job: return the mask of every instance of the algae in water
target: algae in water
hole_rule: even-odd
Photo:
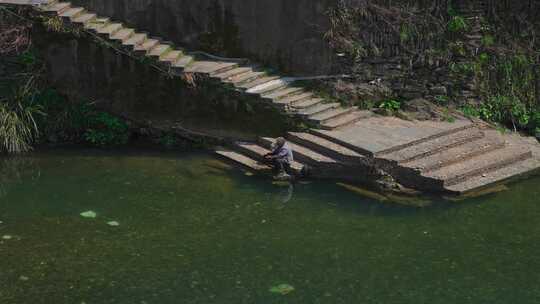
[[[273,293],[284,295],[288,294],[294,291],[295,289],[294,287],[288,284],[279,284],[279,285],[271,287],[269,290],[272,294]]]
[[[96,218],[97,215],[96,212],[92,211],[87,211],[80,213],[81,216],[85,218]]]

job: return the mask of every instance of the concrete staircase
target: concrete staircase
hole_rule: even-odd
[[[78,25],[108,40],[124,50],[140,57],[148,57],[164,68],[168,69],[172,74],[179,75],[186,73],[191,73],[212,78],[233,89],[260,99],[273,105],[282,110],[286,113],[303,119],[320,128],[330,130],[349,125],[370,114],[353,107],[343,107],[339,104],[329,102],[321,98],[317,98],[314,93],[294,85],[294,81],[289,78],[270,74],[257,66],[222,60],[203,60],[182,49],[160,39],[147,34],[125,26],[121,23],[113,21],[108,18],[98,16],[82,7],[74,7],[68,2],[61,2],[53,0],[38,8],[45,12],[62,17],[67,22]]]
[[[191,73],[214,79],[224,85],[273,105],[289,115],[302,118],[313,124],[314,128],[305,133],[288,133],[287,137],[294,151],[296,159],[292,166],[297,173],[307,166],[312,176],[322,178],[336,178],[350,180],[360,179],[371,168],[381,168],[390,173],[404,185],[423,190],[463,193],[479,189],[535,170],[540,167],[540,149],[538,143],[515,135],[502,135],[492,129],[481,129],[465,118],[454,123],[436,122],[409,122],[390,117],[383,117],[352,107],[346,108],[317,97],[314,93],[295,85],[290,78],[269,74],[257,66],[225,60],[203,60],[186,51],[160,39],[128,27],[66,2],[51,1],[38,8],[52,15],[56,15],[105,39],[136,56],[149,58],[175,75]],[[263,159],[274,139],[262,138],[256,143],[237,142],[231,149],[218,149],[217,154],[250,170],[268,173],[270,169]]]
[[[501,135],[498,131],[490,129],[481,129],[472,123],[463,127],[459,127],[375,152],[369,152],[365,148],[349,143],[327,131],[314,129],[306,133],[288,133],[287,137],[298,161],[293,165],[298,172],[303,166],[308,165],[313,176],[319,178],[332,178],[352,180],[363,175],[370,165],[386,170],[400,183],[409,187],[427,191],[444,192],[459,194],[475,191],[512,178],[536,171],[540,166],[540,146],[531,140],[517,135]],[[269,169],[262,157],[267,152],[272,139],[263,138],[257,143],[239,143],[231,150],[220,150],[216,153],[247,168],[257,171]],[[387,134],[387,138],[392,138],[392,134]],[[250,147],[247,153],[246,145]]]

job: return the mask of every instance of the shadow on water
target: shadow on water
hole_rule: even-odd
[[[535,283],[540,281],[538,253],[540,249],[540,213],[538,177],[513,184],[505,191],[454,203],[437,198],[431,207],[418,208],[377,201],[326,182],[301,182],[294,185],[273,183],[266,178],[250,176],[206,154],[127,151],[114,152],[62,150],[38,153],[26,157],[0,160],[0,287],[0,303],[280,303],[506,303],[539,303],[540,293]],[[277,286],[294,287],[293,291],[285,296],[271,292]],[[97,218],[82,218],[80,212],[94,211]],[[113,221],[120,226],[108,226]]]

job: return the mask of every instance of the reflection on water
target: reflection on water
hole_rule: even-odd
[[[413,208],[378,201],[327,183],[273,184],[269,179],[248,176],[207,155],[180,155],[123,151],[118,153],[57,151],[21,158],[0,160],[0,303],[355,303],[540,303],[540,259],[540,212],[538,178],[514,184],[506,191],[456,203],[437,201],[430,208]],[[95,211],[96,218],[83,218],[80,212]]]

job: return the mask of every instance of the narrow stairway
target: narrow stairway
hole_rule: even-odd
[[[175,75],[180,75],[184,73],[192,73],[212,78],[234,89],[261,99],[274,105],[287,114],[302,118],[321,129],[331,130],[349,125],[371,114],[367,111],[360,111],[354,107],[344,107],[337,103],[329,102],[321,98],[316,97],[314,93],[294,85],[290,78],[272,75],[255,65],[249,65],[238,62],[211,60],[203,60],[182,49],[155,37],[151,37],[147,34],[125,26],[121,23],[102,17],[81,7],[74,7],[68,2],[60,2],[56,0],[51,0],[45,5],[38,7],[43,11],[60,17],[66,22],[70,22],[96,34],[135,56],[151,58]]]

